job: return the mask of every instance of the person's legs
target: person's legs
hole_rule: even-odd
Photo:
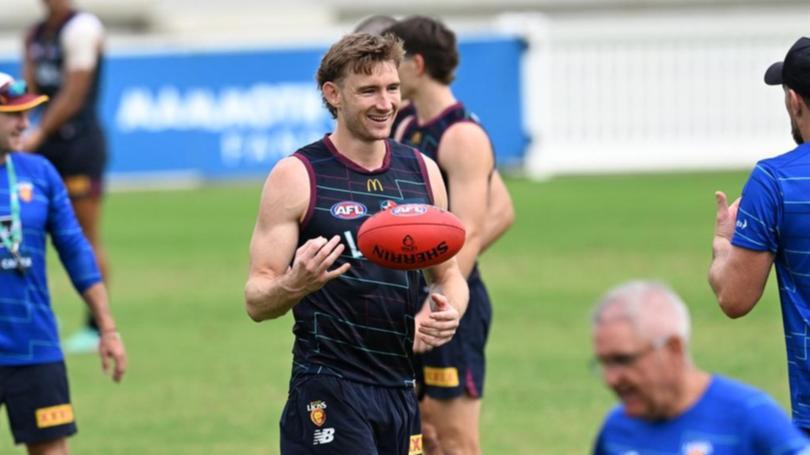
[[[68,455],[69,453],[67,441],[65,438],[60,438],[55,440],[44,442],[27,444],[26,447],[29,455]]]
[[[455,455],[459,454],[470,455],[480,455],[479,419],[481,406],[481,399],[465,396],[444,400],[436,399],[426,396],[420,404],[423,422],[422,426],[424,446],[424,454],[429,455]],[[435,440],[430,441],[432,445],[428,444],[425,422],[429,422],[430,431],[434,432]]]
[[[376,446],[380,454],[405,455],[420,455],[424,453],[418,402],[413,389],[403,388],[367,387],[365,395],[354,397],[358,399],[363,398],[370,403],[375,404],[366,407],[375,435]]]
[[[99,125],[88,125],[84,130],[70,138],[55,139],[45,144],[41,153],[52,162],[63,179],[75,213],[85,235],[93,247],[102,277],[109,290],[109,282],[110,276],[106,252],[101,241],[100,226],[103,190],[103,177],[107,159],[105,137]],[[96,322],[88,310],[84,327],[67,339],[63,345],[66,352],[77,353],[97,352],[99,337]]]
[[[84,233],[94,250],[99,268],[104,282],[108,285],[109,279],[109,271],[106,251],[102,242],[100,234],[100,227],[103,197],[100,193],[95,193],[84,197],[71,199],[72,205],[80,225]]]
[[[424,398],[420,404],[420,412],[422,419],[422,423],[421,427],[423,447],[424,454],[429,455],[444,455],[439,440],[438,432],[434,425],[431,423],[436,417],[429,414],[431,411],[430,407],[425,405]]]
[[[458,363],[437,364],[435,360],[424,359],[425,395],[420,402],[423,446],[425,455],[451,455],[464,454],[475,455],[480,453],[479,420],[481,405],[480,394],[483,384],[482,380],[473,380],[474,375],[482,379],[483,371],[479,369],[480,374],[473,375],[473,369],[469,364],[472,357],[468,354],[463,356],[457,353],[459,359]]]
[[[103,198],[101,188],[101,181],[97,179],[91,179],[86,176],[71,176],[65,178],[66,184],[73,208],[80,225],[95,253],[98,266],[105,284],[109,287],[109,270],[106,252],[101,239],[100,232],[101,215]],[[93,352],[97,350],[99,339],[98,327],[91,313],[87,310],[85,327],[65,341],[65,351],[72,353]]]
[[[3,382],[5,399],[11,430],[16,444],[25,444],[31,454],[68,454],[66,438],[76,433],[77,429],[70,397],[66,368],[63,362],[7,367],[3,368],[5,378]]]
[[[492,315],[490,301],[485,287],[478,276],[474,274],[469,281],[470,301],[467,310],[453,339],[448,343],[421,356],[421,383],[424,393],[420,405],[424,451],[426,455],[447,455],[466,454],[475,455],[480,453],[479,421],[485,374],[485,347]]]

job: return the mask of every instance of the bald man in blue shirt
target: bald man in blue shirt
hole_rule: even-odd
[[[594,313],[593,339],[596,356],[595,361],[606,385],[613,390],[621,402],[608,415],[595,443],[593,453],[597,455],[745,455],[767,454],[774,455],[810,455],[810,443],[799,429],[793,426],[785,412],[767,395],[752,387],[719,375],[712,375],[695,366],[688,351],[690,324],[687,307],[675,293],[664,285],[656,282],[635,281],[617,287],[602,298]]]

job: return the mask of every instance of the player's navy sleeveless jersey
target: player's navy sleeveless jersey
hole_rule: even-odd
[[[418,286],[419,272],[387,269],[367,261],[356,247],[356,234],[362,222],[378,211],[404,203],[432,203],[432,194],[422,154],[412,148],[392,141],[386,141],[386,155],[381,168],[371,171],[361,168],[339,152],[327,137],[294,153],[307,167],[311,184],[310,207],[301,227],[299,247],[311,238],[340,236],[347,249],[334,265],[334,269],[348,260],[352,266],[343,276],[331,281],[318,291],[305,297],[293,310],[295,319],[294,374],[329,374],[355,381],[384,386],[413,386],[412,347],[415,315],[421,306]]]
[[[409,116],[401,119],[399,123],[407,123],[402,134],[401,143],[415,147],[438,163],[438,147],[444,133],[453,125],[460,122],[471,122],[481,126],[476,116],[465,108],[462,103],[458,102],[446,109],[435,118],[423,125],[418,122],[415,109],[404,110],[404,114],[409,114]],[[442,174],[446,181],[445,172],[442,168]]]
[[[391,137],[393,137],[402,123],[407,120],[410,122],[415,118],[416,112],[414,104],[411,102],[406,105],[398,110],[391,128]]]
[[[71,20],[81,13],[73,10],[62,23],[55,27],[51,27],[44,21],[37,24],[30,31],[26,41],[26,54],[34,64],[34,78],[38,93],[48,95],[52,100],[65,82],[63,80],[64,50],[61,45],[61,37],[65,28]],[[59,131],[64,130],[74,135],[77,130],[83,130],[97,123],[96,105],[98,98],[102,69],[102,60],[100,57],[93,78],[84,101],[78,110],[64,126]]]
[[[416,110],[406,111],[411,113],[409,117],[401,118],[400,123],[405,124],[401,137],[401,143],[415,147],[439,164],[438,155],[439,144],[444,133],[453,125],[460,122],[471,122],[481,126],[475,115],[467,110],[460,101],[446,109],[435,118],[423,125],[419,125],[416,115]],[[469,276],[470,281],[478,277],[478,269],[477,264]],[[447,176],[445,170],[439,165],[444,181],[447,182]],[[448,207],[452,211],[453,207]]]

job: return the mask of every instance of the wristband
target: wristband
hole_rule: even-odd
[[[120,334],[117,330],[113,329],[114,330],[110,330],[102,331],[100,334],[101,339],[105,336],[111,335],[115,337],[116,339],[121,340],[122,338]]]

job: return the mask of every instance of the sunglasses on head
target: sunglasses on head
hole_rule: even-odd
[[[27,85],[25,80],[17,80],[7,84],[0,88],[0,96],[8,97],[12,98],[19,97],[26,94],[27,89]]]

